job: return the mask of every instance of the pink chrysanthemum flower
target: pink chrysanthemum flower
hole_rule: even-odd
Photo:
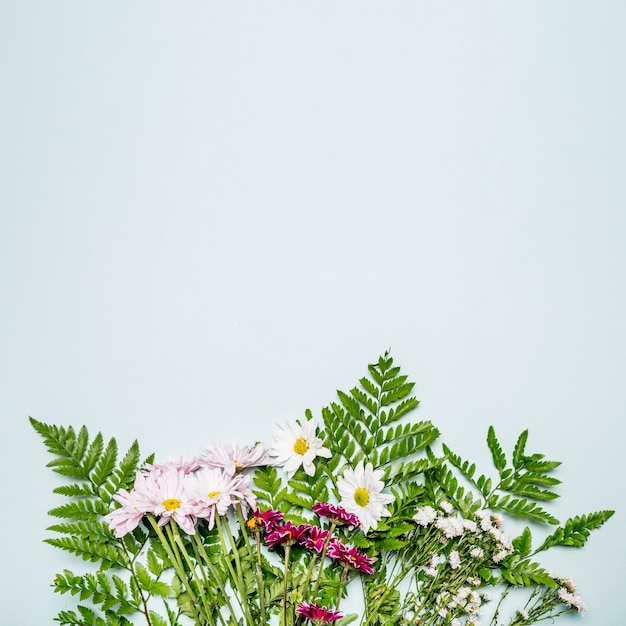
[[[260,443],[255,445],[241,446],[235,443],[227,444],[215,444],[209,443],[204,446],[206,450],[200,458],[199,463],[204,466],[214,468],[221,468],[228,474],[232,476],[246,468],[267,465],[268,463],[267,454],[264,446]]]
[[[338,611],[328,609],[327,607],[316,604],[309,604],[303,603],[296,609],[296,613],[301,615],[312,621],[316,625],[335,622],[344,616]]]
[[[172,519],[186,534],[195,534],[195,524],[194,507],[188,492],[185,479],[190,476],[185,474],[183,470],[165,467],[160,474],[151,474],[147,476],[145,481],[138,490],[140,497],[144,498],[151,513],[159,518],[158,524],[162,526]]]
[[[373,559],[363,554],[355,547],[349,548],[339,541],[335,539],[331,539],[326,553],[328,557],[362,573],[371,574],[375,571],[373,567],[374,561]]]
[[[231,493],[231,502],[233,506],[240,505],[245,516],[248,507],[252,508],[256,506],[256,497],[250,486],[251,477],[248,475],[240,474],[236,474],[233,478],[235,484],[234,489]]]
[[[146,466],[147,473],[155,475],[159,475],[172,470],[182,470],[186,475],[195,472],[200,466],[198,457],[180,456],[178,459],[170,460],[164,463],[157,463]]]
[[[356,514],[348,512],[342,506],[335,505],[328,503],[317,502],[312,506],[312,511],[321,517],[325,517],[335,522],[336,525],[345,525],[353,527],[359,527],[361,522]]]
[[[117,494],[113,495],[114,499],[123,506],[107,514],[104,518],[118,539],[135,529],[139,524],[145,513],[150,510],[150,504],[142,494],[141,489],[142,484],[147,480],[144,474],[139,473],[136,477],[134,488],[129,492],[122,488]]]
[[[232,502],[233,495],[236,491],[236,480],[220,469],[205,468],[190,476],[187,482],[187,491],[191,500],[194,515],[207,521],[209,529],[213,528],[216,514],[221,516],[225,515]]]

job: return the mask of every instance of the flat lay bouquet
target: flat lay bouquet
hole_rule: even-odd
[[[55,576],[54,591],[76,596],[75,609],[61,611],[55,619],[63,625],[114,626],[145,624],[152,626],[224,626],[354,624],[373,626],[412,624],[423,626],[524,625],[586,610],[572,579],[545,569],[540,562],[541,553],[557,546],[579,547],[614,514],[608,510],[582,514],[561,523],[546,509],[560,481],[553,474],[560,463],[527,451],[528,431],[522,432],[510,454],[504,452],[492,427],[486,441],[494,466],[484,473],[439,441],[439,430],[429,421],[410,420],[419,403],[412,395],[413,385],[386,352],[350,392],[343,392],[316,417],[308,410],[302,418],[279,425],[272,442],[205,443],[196,457],[167,461],[141,457],[137,441],[121,456],[115,438],[91,437],[86,428],[52,426],[30,418],[54,459],[47,465],[65,479],[54,491],[65,499],[48,513],[55,519],[47,542],[92,563],[81,574],[67,569]]]

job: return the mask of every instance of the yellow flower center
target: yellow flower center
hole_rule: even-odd
[[[304,455],[308,451],[309,447],[307,441],[303,438],[298,438],[294,444],[293,449],[296,454],[300,455]]]
[[[173,498],[165,499],[162,503],[166,510],[169,511],[174,510],[180,507],[181,505],[181,501],[177,499]]]
[[[213,492],[209,492],[207,495],[209,499],[213,499],[214,498],[222,492],[219,491],[211,491]]]
[[[354,495],[354,499],[357,504],[362,507],[368,506],[369,498],[369,492],[364,488],[360,487],[356,489]]]

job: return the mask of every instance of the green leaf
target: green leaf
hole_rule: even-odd
[[[514,547],[517,552],[524,556],[528,555],[532,548],[532,537],[530,529],[526,526],[521,535],[515,538],[512,542]]]
[[[524,430],[519,436],[513,451],[512,461],[514,468],[519,469],[522,467],[524,455],[525,447],[527,441],[528,435],[528,430]]]
[[[502,449],[496,437],[494,428],[491,425],[488,430],[487,443],[492,455],[494,466],[500,473],[506,468],[506,458]]]
[[[163,617],[152,610],[149,611],[150,619],[150,623],[154,626],[168,626],[168,623]]]
[[[539,552],[556,545],[574,547],[582,547],[588,539],[591,531],[599,528],[609,519],[613,516],[614,511],[608,510],[604,510],[584,515],[578,516],[568,519],[563,526],[556,529],[553,534],[546,538],[543,543],[535,552]]]
[[[509,496],[498,497],[494,495],[488,501],[488,507],[494,510],[501,510],[522,518],[529,519],[539,522],[555,525],[559,523],[558,519],[553,516],[537,505],[524,499],[514,499]]]
[[[90,477],[94,484],[98,486],[102,485],[113,472],[115,468],[117,457],[117,444],[115,439],[110,439],[103,454],[99,458],[90,474]]]

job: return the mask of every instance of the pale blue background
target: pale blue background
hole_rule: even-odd
[[[50,625],[58,610],[74,603],[49,589],[54,573],[67,566],[80,570],[82,564],[45,545],[46,510],[57,504],[42,442],[26,422],[28,414],[46,422],[89,426],[128,445],[134,437],[163,457],[195,451],[208,440],[270,441],[274,425],[309,408],[316,412],[365,373],[365,366],[388,348],[417,385],[421,418],[434,420],[451,447],[490,468],[484,438],[492,423],[509,450],[521,429],[530,428],[529,449],[563,461],[557,517],[616,507],[618,513],[581,552],[556,553],[549,564],[578,580],[589,609],[585,625],[626,624],[623,611],[624,513],[625,318],[626,6],[621,2],[230,2],[39,2],[4,0],[0,5],[0,178],[2,305],[0,312],[0,440],[3,475],[1,622],[13,625]]]

